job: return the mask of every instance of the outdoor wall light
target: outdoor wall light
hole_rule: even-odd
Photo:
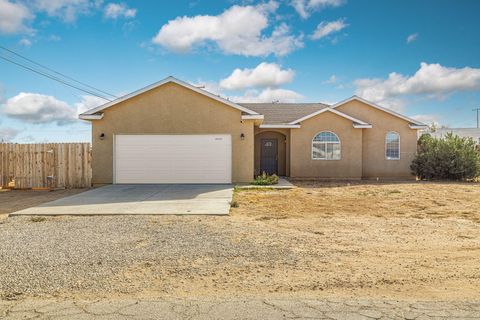
[[[244,140],[245,139],[245,135],[246,134],[242,133],[240,135],[241,140]]]
[[[101,133],[99,137],[101,139],[99,140],[104,140],[106,136],[105,135],[104,133]]]

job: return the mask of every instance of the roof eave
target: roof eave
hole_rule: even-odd
[[[104,114],[103,113],[99,114],[87,114],[83,113],[83,114],[78,115],[79,119],[86,120],[101,120],[104,116]]]
[[[297,124],[301,122],[311,118],[325,112],[331,112],[349,120],[350,120],[355,123],[361,125],[369,125],[369,124],[359,119],[357,119],[339,111],[333,109],[329,107],[327,107],[322,109],[305,116],[299,119],[293,121],[288,124]]]
[[[428,125],[422,124],[424,125],[413,124],[409,124],[409,127],[412,129],[428,129],[429,127]]]
[[[297,124],[262,124],[258,127],[261,128],[267,128],[271,129],[276,128],[300,128],[301,126]]]
[[[370,124],[353,124],[353,127],[356,128],[364,129],[368,129],[374,127]]]
[[[258,114],[256,115],[242,115],[242,120],[262,120],[264,119],[264,115]]]

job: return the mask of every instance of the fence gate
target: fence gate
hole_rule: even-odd
[[[26,144],[0,143],[0,187],[13,187],[17,189],[42,188],[82,188],[91,186],[91,148],[89,143],[61,143]]]

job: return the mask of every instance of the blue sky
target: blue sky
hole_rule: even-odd
[[[429,123],[434,122],[455,127],[471,127],[476,126],[474,108],[480,106],[480,21],[477,16],[480,11],[480,1],[412,1],[338,0],[217,1],[198,0],[170,1],[0,0],[0,45],[83,82],[118,96],[135,90],[171,75],[194,84],[205,85],[206,89],[238,101],[301,101],[334,103],[356,94],[377,103]],[[18,142],[69,141],[90,141],[90,124],[76,119],[77,112],[101,104],[104,100],[65,86],[0,59],[0,139]],[[0,56],[28,64],[7,51],[0,49]]]

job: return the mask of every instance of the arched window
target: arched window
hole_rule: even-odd
[[[400,159],[400,135],[396,132],[391,131],[386,134],[386,150],[385,148],[386,155],[386,159],[389,160],[396,160]]]
[[[336,134],[332,132],[328,131],[324,131],[319,133],[313,138],[312,145],[312,159],[317,160],[339,160],[341,157],[341,147],[340,140]]]

